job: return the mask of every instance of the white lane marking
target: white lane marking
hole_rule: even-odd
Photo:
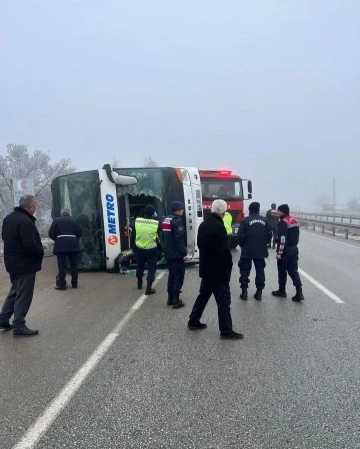
[[[102,359],[118,337],[121,330],[130,319],[135,312],[144,303],[146,296],[142,295],[128,312],[98,346],[93,353],[80,368],[34,423],[30,427],[18,443],[12,449],[33,449],[48,430],[56,419],[67,405],[84,382]],[[156,277],[154,285],[165,276],[163,272]]]
[[[315,237],[327,240],[343,245],[352,247],[358,249],[360,249],[360,246],[353,245],[348,243],[338,241],[338,240],[326,237],[321,236],[316,234],[308,231],[302,230],[300,231],[303,232],[309,235],[315,236]]]
[[[132,307],[131,310],[137,310],[141,307],[145,300],[146,300],[147,296],[144,294],[138,299]],[[158,281],[164,277],[164,272],[160,274],[159,274],[157,278],[157,282]]]
[[[343,304],[345,302],[342,300],[336,295],[319,282],[312,277],[304,271],[303,270],[299,268],[299,273],[309,281],[331,299],[335,301],[335,302],[339,304]]]

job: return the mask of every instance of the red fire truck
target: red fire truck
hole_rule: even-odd
[[[210,214],[212,202],[217,199],[222,199],[226,201],[228,206],[228,212],[232,215],[233,221],[233,233],[231,237],[231,247],[232,249],[236,248],[238,244],[237,239],[237,233],[240,222],[245,215],[244,210],[244,200],[252,198],[252,184],[251,180],[243,179],[229,170],[199,170],[201,182],[204,220],[208,214]],[[244,197],[244,183],[247,182],[247,198]]]

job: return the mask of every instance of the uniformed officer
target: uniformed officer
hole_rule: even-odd
[[[59,217],[54,220],[49,230],[49,238],[55,242],[53,253],[57,256],[58,268],[58,275],[56,278],[56,290],[67,290],[66,273],[67,261],[69,259],[71,275],[71,283],[73,288],[78,288],[78,255],[80,251],[80,239],[82,236],[82,228],[78,223],[71,215],[69,209],[62,209]]]
[[[267,220],[268,220],[271,231],[272,231],[272,235],[273,249],[275,249],[277,240],[278,228],[279,216],[278,212],[276,208],[276,204],[272,202],[271,207],[271,209],[267,211],[266,216]],[[271,241],[267,247],[271,248]]]
[[[248,299],[247,291],[249,283],[249,277],[252,265],[254,263],[256,274],[255,282],[257,290],[254,296],[254,298],[260,301],[262,298],[262,291],[265,286],[265,260],[268,256],[268,244],[271,240],[272,234],[267,219],[260,215],[260,203],[254,202],[249,205],[249,210],[250,214],[241,221],[238,232],[238,241],[241,248],[241,256],[239,261],[240,275],[240,283],[242,291],[240,298],[244,300]]]
[[[229,241],[229,245],[231,243],[232,229],[232,217],[230,213],[226,211],[223,221],[226,229]]]
[[[293,217],[291,217],[289,207],[286,203],[278,207],[278,211],[280,219],[278,226],[277,253],[276,255],[278,268],[279,290],[271,292],[273,295],[279,297],[287,297],[286,290],[287,272],[291,278],[296,289],[296,294],[292,299],[298,302],[304,300],[301,280],[298,271],[298,265],[299,253],[298,249],[299,237],[299,226],[297,220]]]
[[[151,205],[146,205],[144,213],[144,217],[140,217],[136,218],[132,233],[132,237],[134,242],[134,251],[136,255],[137,271],[136,269],[137,284],[139,291],[143,286],[143,277],[146,263],[148,269],[147,282],[147,286],[145,291],[145,295],[150,295],[155,293],[155,290],[152,285],[155,279],[161,235],[161,224],[154,218],[155,212],[155,208]]]
[[[184,281],[185,271],[185,261],[187,256],[187,252],[185,244],[185,230],[183,221],[181,218],[184,212],[184,204],[179,201],[174,201],[171,205],[173,213],[166,217],[162,224],[163,238],[163,246],[165,259],[167,260],[169,273],[168,284],[168,299],[167,304],[172,305],[174,309],[181,308],[186,304],[179,298]]]

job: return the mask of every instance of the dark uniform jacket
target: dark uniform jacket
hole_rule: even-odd
[[[6,270],[11,274],[29,274],[37,272],[41,270],[44,251],[39,233],[35,225],[36,219],[24,209],[16,207],[15,210],[4,219],[2,229],[2,238],[4,241],[4,259]]]
[[[241,258],[262,259],[267,258],[269,254],[268,251],[268,245],[271,241],[272,235],[268,222],[266,218],[256,213],[252,213],[241,221],[238,231],[238,241],[241,248]]]
[[[222,218],[215,214],[211,214],[205,221],[200,224],[197,239],[197,243],[200,253],[200,257],[199,274],[201,278],[213,284],[226,284],[230,282],[232,267],[233,266],[232,257],[229,245],[228,237]]]
[[[278,211],[275,209],[271,209],[267,211],[266,216],[267,219],[269,223],[270,228],[273,230],[278,228],[279,218]]]
[[[55,219],[52,224],[49,231],[49,238],[55,241],[53,253],[55,254],[66,253],[80,253],[80,245],[79,240],[82,235],[82,228],[76,221],[73,217],[69,216],[62,216]]]
[[[179,216],[172,214],[165,218],[162,224],[162,229],[163,249],[164,255],[166,260],[173,260],[180,259],[184,258],[187,254],[187,250],[185,244],[185,231],[184,224],[182,220]]]
[[[289,252],[292,251],[297,252],[298,250],[297,246],[299,242],[299,228],[298,221],[294,217],[288,216],[282,216],[279,221],[278,228],[277,249],[277,253],[281,255],[285,252]]]

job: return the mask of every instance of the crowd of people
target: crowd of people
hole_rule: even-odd
[[[302,285],[298,270],[298,258],[299,226],[297,220],[291,216],[288,205],[272,206],[265,216],[260,215],[260,203],[254,202],[249,205],[249,215],[241,221],[238,231],[238,241],[241,251],[239,262],[241,292],[240,297],[244,301],[248,300],[249,277],[253,263],[256,270],[254,299],[261,301],[265,282],[265,267],[271,245],[276,251],[279,286],[272,294],[278,297],[286,297],[287,274],[291,277],[296,290],[293,300],[297,302],[303,301]],[[11,288],[0,313],[0,329],[13,329],[13,337],[28,337],[39,334],[37,330],[27,328],[25,318],[33,298],[36,274],[41,269],[44,252],[40,236],[35,224],[36,198],[28,195],[21,198],[18,207],[4,219],[2,229],[5,267],[10,276]],[[142,291],[144,273],[147,266],[147,273],[145,295],[156,294],[154,287],[158,259],[162,253],[167,261],[169,274],[167,285],[167,305],[175,309],[183,308],[186,303],[180,298],[185,276],[185,264],[188,259],[185,228],[182,217],[186,206],[180,201],[174,201],[171,206],[172,213],[159,223],[154,206],[149,205],[145,207],[143,216],[139,216],[131,224],[132,242],[137,264],[137,288]],[[218,308],[220,339],[241,340],[244,335],[233,330],[230,308],[231,300],[230,282],[232,273],[233,263],[229,240],[229,215],[226,201],[218,199],[212,203],[211,214],[199,226],[197,243],[200,255],[199,274],[201,279],[200,290],[189,317],[188,326],[190,330],[206,329],[206,324],[200,321],[210,297],[214,295]],[[60,216],[53,221],[48,234],[54,242],[54,253],[57,257],[58,269],[55,289],[67,290],[66,274],[67,260],[70,265],[72,288],[78,288],[78,273],[77,260],[80,249],[81,228],[67,209],[63,209]]]

